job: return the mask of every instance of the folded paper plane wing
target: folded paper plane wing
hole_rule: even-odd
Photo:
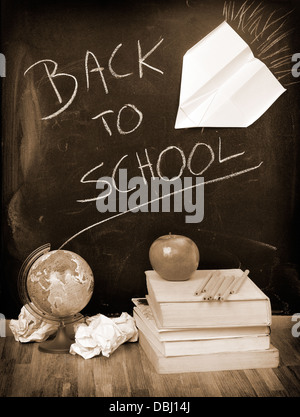
[[[194,127],[247,127],[256,121],[276,100],[285,90],[264,63],[255,58],[249,46],[227,23],[225,21],[184,54],[182,73],[179,106],[175,125],[175,129]]]

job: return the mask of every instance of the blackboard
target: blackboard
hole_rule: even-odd
[[[78,253],[90,264],[95,276],[95,291],[86,311],[90,314],[132,311],[131,298],[143,296],[146,292],[144,270],[151,268],[148,256],[150,245],[157,237],[169,233],[186,235],[195,241],[201,251],[199,268],[238,267],[250,269],[252,279],[272,297],[274,311],[293,313],[299,301],[298,254],[299,247],[297,211],[299,204],[299,80],[297,71],[292,75],[292,56],[299,51],[299,5],[292,1],[241,2],[188,0],[162,1],[113,1],[60,2],[16,1],[2,1],[2,51],[6,58],[6,77],[2,79],[2,109],[3,215],[1,311],[8,316],[16,316],[21,308],[17,290],[17,277],[20,266],[27,256],[39,246],[50,243],[52,249],[64,248]],[[287,90],[257,121],[247,128],[174,128],[178,107],[183,55],[225,19],[251,47],[255,55],[265,51],[261,58]],[[109,177],[126,167],[128,178],[144,175],[147,182],[154,176],[204,178],[204,217],[200,223],[187,223],[185,212],[98,212],[95,199],[99,194],[95,181],[101,177]]]

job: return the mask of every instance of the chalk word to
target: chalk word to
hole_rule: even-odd
[[[294,55],[293,53],[291,60],[293,61],[291,62],[296,62],[293,66],[291,72],[293,77],[298,78],[300,75],[300,53],[295,53]]]
[[[290,320],[298,322],[296,323],[292,326],[292,330],[291,330],[293,337],[299,337],[300,335],[300,313],[295,313]]]
[[[137,109],[134,105],[130,104],[126,104],[119,110],[117,118],[117,129],[120,134],[123,135],[131,133],[139,127],[142,121],[143,117],[143,115],[141,111]],[[120,121],[122,112],[127,109],[132,109],[138,116],[138,120],[135,126],[134,126],[129,130],[125,130],[121,128],[121,124]],[[104,127],[111,137],[112,136],[112,132],[104,116],[105,115],[110,113],[114,113],[113,110],[109,110],[102,112],[96,116],[91,119],[96,119],[100,117],[101,117]]]
[[[203,220],[204,214],[204,177],[196,177],[194,185],[192,177],[183,177],[183,183],[179,177],[174,180],[170,180],[156,177],[151,179],[149,184],[140,176],[131,178],[128,182],[126,169],[119,169],[119,181],[118,188],[113,177],[102,177],[97,181],[96,188],[101,190],[107,188],[97,197],[96,204],[97,210],[102,213],[109,212],[113,213],[117,212],[121,212],[125,213],[129,210],[134,213],[139,212],[160,212],[160,199],[161,201],[161,212],[171,212],[171,197],[173,197],[173,212],[182,212],[184,207],[185,212],[194,214],[185,217],[186,223],[199,223]],[[193,204],[193,191],[195,191],[195,204]]]
[[[78,80],[74,75],[62,72],[58,72],[58,63],[51,59],[42,59],[44,60],[37,61],[25,70],[24,76],[35,67],[39,65],[43,65],[49,82],[53,89],[60,105],[62,105],[58,110],[51,114],[42,118],[42,120],[52,119],[67,109],[73,102],[77,94],[78,88]],[[85,57],[86,90],[90,91],[90,73],[99,73],[101,82],[106,95],[110,92],[104,75],[105,68],[101,66],[98,60],[93,52],[87,50]],[[159,42],[155,44],[151,50],[143,54],[140,41],[137,41],[137,55],[139,74],[139,78],[143,78],[145,66],[150,69],[163,75],[163,71],[149,64],[146,60],[159,46],[163,41],[163,37]],[[72,80],[73,84],[73,90],[68,101],[64,105],[62,97],[55,83],[55,80],[60,78]],[[117,73],[113,67],[113,61],[118,51],[122,46],[122,42],[113,51],[108,61],[108,69],[110,73],[114,78],[118,79],[130,76],[134,73],[133,72],[125,73]],[[109,110],[107,112],[103,112],[94,117],[93,119],[103,116],[105,114],[113,111]],[[90,68],[90,63],[92,59],[94,65]],[[103,117],[102,120],[105,126],[105,124]]]
[[[5,55],[1,53],[0,54],[0,76],[2,77],[6,77],[6,62]]]
[[[4,314],[0,313],[0,337],[6,337],[6,322]]]

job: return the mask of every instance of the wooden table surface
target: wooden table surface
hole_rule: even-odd
[[[122,345],[108,358],[101,356],[86,360],[77,355],[41,353],[38,349],[38,343],[17,343],[12,335],[0,338],[0,397],[256,397],[280,397],[300,397],[300,337],[293,337],[291,329],[294,324],[289,316],[273,316],[271,339],[272,344],[279,350],[280,358],[280,367],[272,369],[264,369],[161,375],[157,374],[138,343],[126,343]]]

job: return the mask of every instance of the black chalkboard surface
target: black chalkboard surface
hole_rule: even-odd
[[[271,296],[273,310],[288,313],[295,312],[300,299],[298,271],[299,230],[297,218],[299,179],[298,165],[299,145],[299,80],[297,71],[292,74],[292,56],[299,51],[299,4],[291,1],[242,2],[187,0],[167,1],[84,1],[39,2],[40,1],[2,1],[2,51],[7,58],[6,78],[2,79],[2,109],[3,215],[2,263],[4,272],[1,284],[1,312],[12,317],[18,314],[20,307],[17,290],[17,277],[20,266],[27,256],[39,246],[50,243],[52,249],[62,248],[76,252],[88,261],[95,275],[95,291],[85,311],[89,314],[131,311],[131,298],[145,295],[146,291],[144,271],[150,268],[148,253],[151,244],[157,237],[169,233],[186,235],[195,241],[201,251],[199,268],[238,267],[250,269],[252,279]],[[178,108],[183,55],[194,45],[225,20],[229,23],[263,61],[287,90],[257,121],[247,128],[174,128]],[[100,193],[95,184],[99,178],[116,176],[116,187],[122,188],[117,181],[120,169],[126,169],[127,178],[142,177],[149,184],[153,176],[189,178],[195,182],[198,177],[204,177],[204,217],[197,223],[187,223],[186,212],[172,209],[168,212],[145,210],[134,212],[127,208],[104,213],[97,211],[96,200]],[[125,194],[116,192],[117,204]]]

